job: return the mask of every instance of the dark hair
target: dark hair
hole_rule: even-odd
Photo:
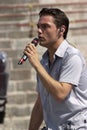
[[[67,36],[67,34],[69,26],[69,20],[65,13],[59,9],[57,8],[44,8],[40,11],[39,16],[41,17],[42,16],[49,15],[53,17],[54,18],[54,22],[57,28],[59,28],[60,26],[60,29],[62,25],[65,25],[66,29],[65,30],[63,38],[64,36],[64,40]]]

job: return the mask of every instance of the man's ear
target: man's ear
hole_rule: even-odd
[[[60,32],[63,32],[65,30],[62,28],[60,28]]]
[[[64,33],[66,28],[65,25],[62,25],[60,28],[60,32],[63,32]]]

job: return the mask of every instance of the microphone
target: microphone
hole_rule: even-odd
[[[22,65],[27,59],[28,58],[26,54],[24,54],[21,58],[18,63],[18,65]],[[30,42],[36,46],[38,45],[39,39],[37,38],[35,38]]]

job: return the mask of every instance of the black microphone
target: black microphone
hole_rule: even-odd
[[[22,65],[27,59],[28,58],[26,54],[24,54],[21,58],[18,63],[18,65]],[[30,42],[36,46],[38,45],[39,39],[37,38],[35,38]]]

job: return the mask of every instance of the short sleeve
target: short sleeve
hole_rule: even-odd
[[[60,74],[59,81],[61,82],[65,82],[70,83],[77,86],[79,82],[80,76],[81,78],[82,67],[82,63],[81,58],[77,55],[73,55],[63,66]]]

